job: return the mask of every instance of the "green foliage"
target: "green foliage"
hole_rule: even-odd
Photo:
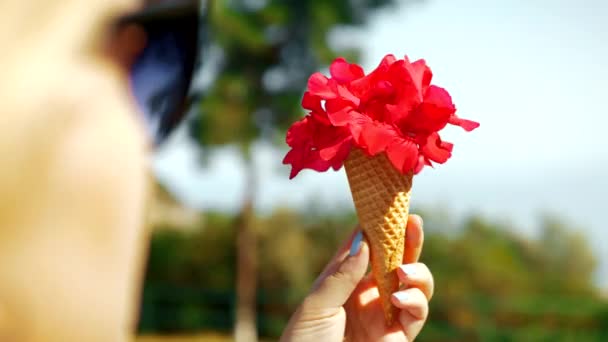
[[[231,218],[219,215],[209,214],[206,219],[206,223],[210,228],[192,231],[184,231],[169,229],[159,229],[155,234],[150,248],[148,265],[146,276],[146,283],[167,282],[177,285],[205,284],[205,287],[213,290],[231,288],[234,282],[235,262],[235,252],[234,247],[225,244],[234,240],[234,231]]]
[[[431,315],[419,341],[602,341],[608,338],[608,303],[599,297],[591,281],[595,263],[586,241],[577,231],[568,229],[560,221],[547,219],[537,240],[527,240],[515,234],[516,228],[473,217],[458,226],[448,219],[435,220],[439,215],[425,213],[425,244],[422,259],[431,269],[435,277],[436,293],[431,303]],[[229,331],[233,324],[235,256],[233,217],[210,213],[206,217],[204,226],[196,230],[157,230],[152,240],[144,293],[140,330],[147,332],[192,332],[202,330]],[[287,210],[278,210],[273,215],[254,218],[254,228],[258,235],[259,285],[258,298],[259,328],[262,335],[276,338],[318,274],[351,231],[356,221],[352,212],[326,215],[313,212],[299,213]],[[441,223],[452,229],[449,233],[433,225]]]
[[[577,233],[568,230],[556,220],[546,221],[543,235],[536,241],[525,240],[512,233],[515,229],[476,218],[472,218],[463,225],[460,235],[450,238],[438,233],[427,235],[422,260],[433,270],[437,287],[436,295],[431,304],[431,318],[420,339],[432,341],[471,341],[475,340],[492,341],[568,341],[573,340],[598,341],[597,336],[608,333],[604,325],[608,323],[602,313],[608,308],[608,303],[599,299],[591,281],[595,264],[586,241]]]

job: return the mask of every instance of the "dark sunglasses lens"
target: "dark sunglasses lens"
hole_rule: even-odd
[[[198,26],[196,20],[185,20],[181,22],[162,22],[144,25],[147,35],[146,47],[134,64],[131,71],[131,84],[132,90],[141,111],[145,117],[146,124],[150,135],[156,144],[161,143],[178,124],[188,110],[188,96],[198,47],[197,34]]]

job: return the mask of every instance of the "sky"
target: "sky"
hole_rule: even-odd
[[[456,144],[452,159],[434,169],[427,169],[415,178],[413,197],[415,206],[448,210],[455,218],[475,214],[516,223],[522,234],[534,236],[542,213],[552,213],[566,220],[572,228],[584,231],[601,263],[596,281],[608,289],[608,232],[603,216],[607,208],[608,176],[608,111],[603,103],[608,95],[608,1],[598,0],[567,1],[563,0],[508,1],[488,0],[428,0],[424,3],[408,6],[402,5],[374,12],[368,26],[357,30],[341,29],[331,36],[337,46],[346,46],[353,41],[364,46],[362,65],[368,71],[375,67],[385,54],[407,55],[412,59],[424,58],[434,72],[433,83],[445,88],[450,92],[461,116],[482,123],[478,130],[468,133],[456,128],[446,130],[441,137]],[[228,147],[210,155],[210,165],[203,170],[197,162],[197,153],[181,129],[159,153],[155,161],[156,173],[186,205],[197,208],[235,210],[239,206],[244,179],[237,155]],[[280,164],[285,151],[259,144],[256,148],[256,164],[262,177],[257,201],[260,210],[269,211],[278,206],[303,207],[313,202],[324,208],[352,208],[352,201],[343,171],[322,174],[304,171],[292,181],[288,181],[288,168]]]

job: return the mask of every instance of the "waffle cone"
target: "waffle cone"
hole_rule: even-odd
[[[408,217],[412,180],[413,174],[404,175],[395,169],[384,153],[371,157],[366,156],[360,149],[353,149],[345,163],[345,167],[351,191],[359,222],[370,246],[371,256],[372,273],[377,283],[381,302],[387,325],[391,327],[398,314],[398,309],[391,303],[390,296],[399,289],[399,282],[395,270],[402,264],[405,244],[405,234]]]

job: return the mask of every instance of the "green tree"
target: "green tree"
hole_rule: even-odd
[[[585,294],[590,293],[592,290],[589,285],[593,280],[594,272],[597,266],[597,261],[581,230],[569,229],[563,222],[548,216],[544,218],[541,227],[541,233],[539,241],[541,246],[540,255],[541,268],[544,275],[545,281],[543,288],[548,292],[565,292]],[[567,282],[563,281],[564,277],[570,280]]]
[[[359,53],[356,49],[348,51],[337,51],[330,46],[327,34],[338,25],[362,25],[369,11],[395,2],[395,0],[338,0],[334,1],[318,0],[213,0],[207,2],[210,39],[206,48],[219,52],[220,57],[219,69],[215,80],[206,92],[200,108],[200,114],[194,122],[192,132],[203,147],[210,147],[226,144],[236,144],[241,151],[246,177],[246,187],[239,217],[235,223],[237,227],[237,300],[235,336],[237,340],[255,341],[255,311],[257,252],[256,232],[252,228],[252,222],[257,185],[257,175],[251,147],[254,142],[261,139],[277,142],[287,126],[302,115],[299,104],[308,76],[341,54],[355,61]],[[413,1],[403,0],[402,5]]]
[[[428,321],[418,341],[608,341],[608,301],[600,296],[592,281],[593,256],[586,241],[578,231],[554,217],[542,222],[540,235],[532,240],[516,234],[519,228],[489,220],[473,217],[460,224],[447,217],[438,221],[436,212],[426,212],[425,216],[425,243],[422,258],[434,274],[436,287]],[[234,311],[236,255],[232,245],[236,235],[233,216],[225,213],[207,213],[203,224],[178,221],[169,226],[162,220],[155,226],[146,275],[140,332],[172,332],[229,331],[234,323],[229,313]],[[259,243],[258,322],[261,336],[276,339],[280,334],[288,319],[309,289],[312,282],[351,231],[356,218],[352,211],[324,213],[313,210],[297,211],[281,209],[269,215],[257,215],[253,221]]]
[[[607,303],[599,297],[592,280],[595,269],[595,260],[588,242],[580,232],[570,229],[561,221],[554,217],[545,219],[540,227],[541,233],[538,239],[528,240],[517,234],[517,227],[472,217],[448,235],[442,230],[435,230],[430,220],[425,226],[427,233],[422,259],[434,273],[437,293],[431,302],[431,316],[419,339],[423,341],[520,341],[566,341],[573,340],[590,341],[603,340],[598,336],[606,336],[607,332],[604,327]]]

